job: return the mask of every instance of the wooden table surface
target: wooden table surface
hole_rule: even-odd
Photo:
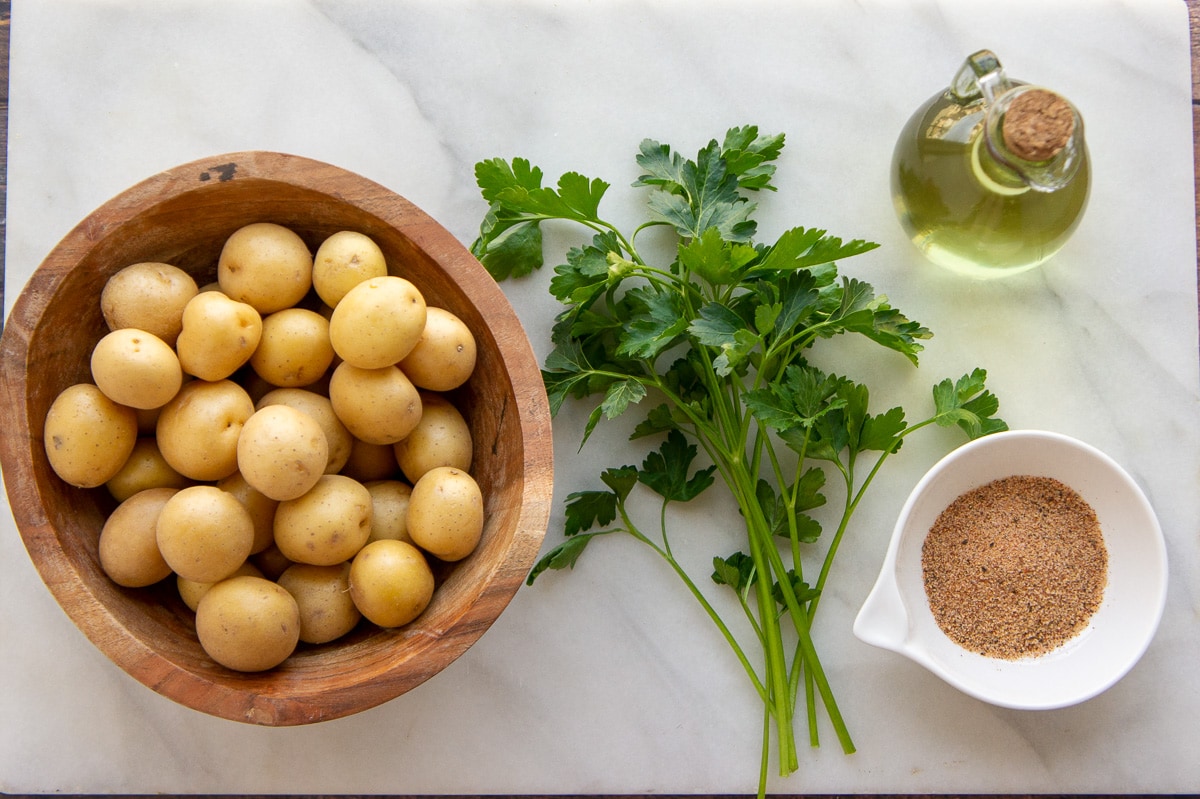
[[[0,203],[4,204],[0,213],[0,307],[4,298],[3,268],[4,264],[4,248],[7,223],[7,177],[9,78],[9,38],[11,19],[11,0],[0,0]],[[1200,88],[1200,0],[1180,0],[1188,5],[1192,54],[1192,84],[1193,132],[1194,152],[1200,154]],[[1193,161],[1197,190],[1200,194],[1200,168],[1196,168],[1199,157]],[[1198,203],[1196,228],[1200,238],[1200,203]],[[690,799],[716,799],[713,797],[690,797]],[[1198,296],[1198,319],[1200,319],[1200,296]],[[1013,799],[1035,799],[1029,795]],[[1036,799],[1055,799],[1047,796],[1040,796]],[[551,799],[548,797],[530,797],[530,799]],[[834,799],[831,797],[814,797],[814,799]],[[354,797],[340,797],[340,799],[357,799]],[[1198,259],[1198,273],[1200,273],[1200,259]]]

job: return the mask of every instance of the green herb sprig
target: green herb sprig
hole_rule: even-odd
[[[543,172],[522,158],[477,163],[476,180],[489,208],[471,249],[497,280],[528,275],[543,265],[542,222],[572,221],[594,232],[590,242],[570,249],[550,280],[549,291],[566,307],[556,318],[543,376],[553,414],[570,398],[599,397],[581,435],[582,449],[602,419],[613,419],[635,406],[647,408],[632,437],[658,440],[641,464],[608,468],[599,475],[603,488],[571,492],[566,501],[564,540],[540,559],[527,578],[530,585],[547,570],[571,568],[594,540],[620,532],[639,540],[666,562],[714,622],[764,703],[764,719],[758,795],[765,795],[772,728],[778,743],[780,774],[798,769],[793,718],[802,696],[810,745],[818,745],[818,709],[823,708],[846,754],[855,749],[810,633],[830,570],[855,510],[882,466],[912,432],[931,425],[960,427],[969,439],[1006,429],[982,368],[933,386],[933,415],[909,425],[900,406],[873,415],[867,386],[812,366],[806,355],[819,341],[847,333],[860,334],[916,364],[930,330],[907,318],[866,282],[839,274],[836,262],[877,248],[864,240],[844,241],[817,229],[792,227],[771,244],[756,243],[753,194],[772,186],[784,139],[745,125],[707,143],[692,160],[658,141],[644,140],[636,159],[644,173],[632,185],[647,189],[647,220],[627,236],[599,214],[609,183],[572,172],[543,187]],[[671,552],[668,507],[690,501],[717,483],[719,475],[746,524],[746,550],[713,557],[712,582],[735,592],[761,659],[739,638]],[[640,233],[653,227],[672,227],[679,240],[672,262],[656,265],[641,257],[635,244]],[[657,521],[634,520],[628,502],[634,490],[648,490],[661,500]],[[842,483],[832,534],[812,512],[824,507],[829,476]],[[824,555],[814,552],[824,538]]]

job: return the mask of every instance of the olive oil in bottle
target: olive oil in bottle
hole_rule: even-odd
[[[984,278],[1016,273],[1041,265],[1062,247],[1078,224],[1088,201],[1090,172],[1081,116],[1065,99],[1051,91],[1008,80],[993,53],[983,50],[969,57],[952,85],[916,111],[903,129],[893,155],[891,189],[898,217],[909,238],[931,261],[959,273]]]

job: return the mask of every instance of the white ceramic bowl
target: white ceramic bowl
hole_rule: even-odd
[[[1021,709],[1048,709],[1064,707],[1090,699],[1118,682],[1144,654],[1158,626],[1166,599],[1167,565],[1164,538],[1153,510],[1139,486],[1113,459],[1087,444],[1057,433],[1025,430],[1003,432],[972,441],[945,456],[918,482],[899,515],[881,572],[854,623],[853,632],[862,641],[906,656],[967,694],[995,705]],[[1062,646],[1041,656],[1016,660],[985,657],[962,648],[943,633],[933,617],[924,589],[921,565],[921,545],[939,514],[962,493],[1012,474],[1052,477],[1075,489],[1096,511],[1108,553],[1108,581],[1101,606],[1083,631]]]

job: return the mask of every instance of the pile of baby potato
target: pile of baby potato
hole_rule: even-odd
[[[98,544],[101,567],[116,584],[137,589],[174,577],[183,601],[194,611],[198,640],[211,658],[234,671],[264,671],[282,664],[301,642],[319,644],[337,640],[365,619],[384,628],[406,625],[427,608],[436,586],[430,558],[453,563],[468,556],[479,543],[484,520],[482,491],[471,476],[472,446],[470,427],[445,393],[465,383],[476,365],[476,341],[461,318],[427,303],[415,284],[390,272],[383,253],[371,238],[356,231],[339,231],[323,241],[314,255],[294,230],[263,221],[236,230],[223,245],[214,284],[200,288],[187,272],[166,263],[136,263],[115,272],[102,290],[101,309],[109,331],[91,351],[91,383],[73,384],[56,397],[45,420],[44,442],[51,467],[62,480],[85,489],[105,487],[119,503],[102,528]]]

